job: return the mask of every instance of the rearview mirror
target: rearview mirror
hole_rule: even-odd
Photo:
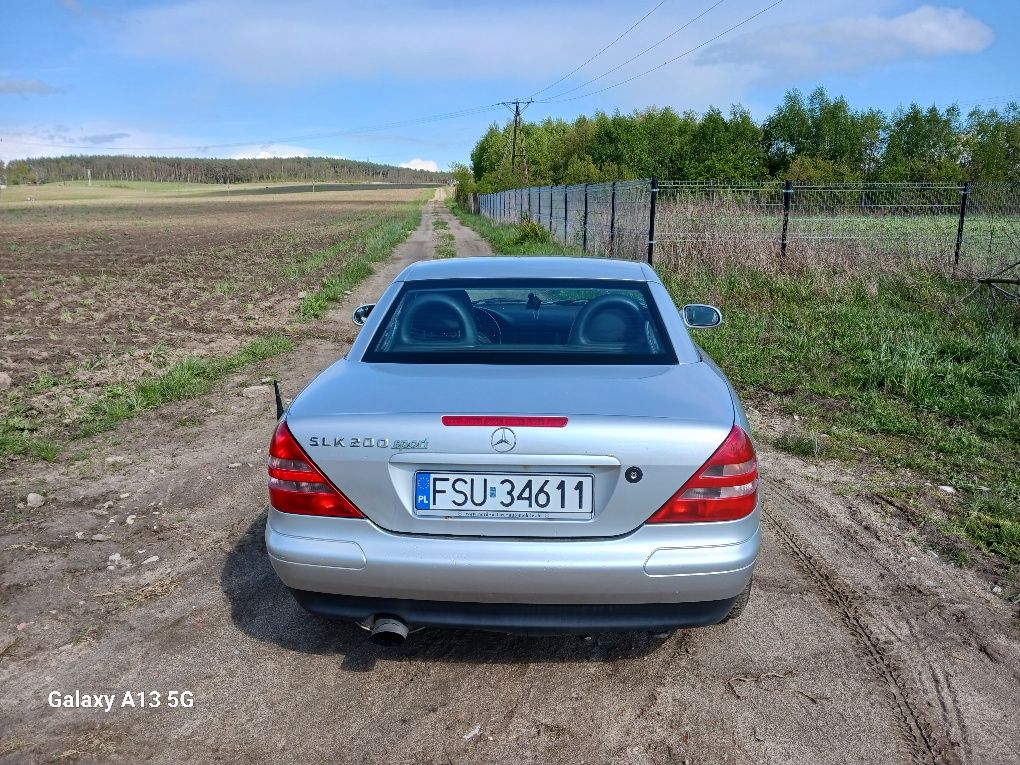
[[[714,306],[703,304],[688,304],[683,307],[682,315],[686,326],[692,328],[712,328],[721,325],[722,321],[722,315],[720,310]]]
[[[375,304],[364,304],[359,306],[353,311],[352,320],[355,325],[362,326],[364,325],[366,320],[375,306]]]

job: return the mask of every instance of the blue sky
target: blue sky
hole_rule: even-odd
[[[889,110],[906,103],[999,106],[1020,95],[1020,0],[964,0],[949,4],[891,0],[786,0],[724,35],[725,31],[770,5],[774,0],[610,0],[519,0],[512,5],[448,0],[309,1],[223,0],[0,0],[4,44],[0,52],[0,159],[74,153],[132,153],[222,157],[324,155],[444,168],[467,159],[472,145],[490,122],[510,114],[495,103],[540,92],[525,116],[536,119],[656,105],[698,110],[740,102],[761,119],[791,87],[809,90],[820,84],[858,106]],[[647,18],[576,73],[547,89],[610,43],[651,10]],[[652,51],[626,62],[657,42]]]

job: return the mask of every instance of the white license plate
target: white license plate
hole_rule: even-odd
[[[526,474],[427,472],[422,471],[415,474],[415,515],[422,517],[458,517],[524,519],[557,519],[584,520],[593,517],[593,476],[588,474]]]

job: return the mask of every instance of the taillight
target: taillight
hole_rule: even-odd
[[[739,427],[734,425],[726,439],[704,465],[653,515],[648,519],[647,523],[674,523],[724,521],[735,520],[745,517],[754,510],[757,498],[758,477],[757,460],[750,437]]]
[[[295,514],[355,518],[363,518],[363,514],[324,476],[305,453],[292,435],[285,421],[281,419],[276,429],[270,446],[268,467],[270,503],[277,511]]]
[[[443,426],[469,426],[492,427],[543,427],[558,428],[565,427],[568,421],[568,417],[552,416],[473,416],[443,415],[442,420]]]

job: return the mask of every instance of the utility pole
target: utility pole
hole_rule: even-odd
[[[526,154],[523,145],[523,132],[521,129],[521,117],[522,113],[527,107],[533,103],[532,99],[525,101],[516,98],[515,101],[501,102],[501,104],[509,109],[512,105],[514,112],[510,157],[510,166],[512,172],[516,172],[518,155],[522,156],[525,172],[527,174],[527,167]],[[520,151],[518,148],[518,137],[519,133],[521,137],[521,142]]]

